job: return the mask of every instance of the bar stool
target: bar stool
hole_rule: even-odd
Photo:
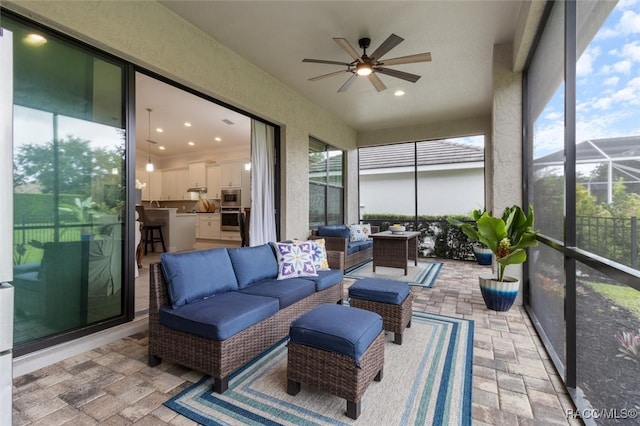
[[[148,254],[148,245],[151,244],[151,251],[155,253],[155,243],[160,242],[162,246],[162,251],[166,253],[166,249],[162,231],[162,224],[158,222],[152,222],[146,214],[144,206],[140,205],[136,205],[136,209],[138,212],[142,222],[142,236],[144,243],[144,254]],[[154,235],[154,231],[158,231],[158,235]]]

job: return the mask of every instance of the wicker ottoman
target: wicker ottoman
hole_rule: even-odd
[[[402,336],[404,329],[410,327],[411,323],[412,307],[412,295],[408,284],[404,282],[374,278],[366,278],[357,281],[348,290],[351,306],[375,312],[382,316],[385,330],[394,333],[394,343],[398,344],[402,344]]]
[[[292,395],[299,394],[301,383],[330,393],[346,400],[346,416],[356,420],[361,411],[361,399],[366,389],[373,380],[378,381],[382,379],[384,359],[384,332],[382,328],[382,318],[375,313],[342,305],[326,304],[317,307],[298,318],[291,324],[288,348],[287,377],[287,392]]]

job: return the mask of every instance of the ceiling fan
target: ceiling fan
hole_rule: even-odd
[[[351,62],[343,62],[327,60],[313,59],[303,59],[302,62],[306,62],[346,66],[346,69],[310,78],[309,81],[314,81],[346,72],[352,74],[346,82],[339,88],[338,92],[345,92],[355,80],[357,76],[367,76],[369,80],[378,92],[385,90],[386,86],[384,84],[376,74],[377,73],[383,74],[415,83],[421,76],[405,72],[387,68],[385,66],[431,61],[431,54],[428,52],[383,60],[382,57],[404,40],[404,39],[392,33],[369,57],[366,52],[371,42],[370,38],[363,38],[359,39],[359,45],[363,50],[361,57],[358,53],[346,39],[342,38],[333,38],[333,40],[349,54],[354,60]]]

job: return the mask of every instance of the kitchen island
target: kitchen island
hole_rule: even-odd
[[[173,252],[189,250],[193,250],[196,239],[195,234],[197,214],[193,213],[178,213],[178,208],[146,208],[145,210],[147,215],[151,221],[162,223],[162,230],[166,248],[168,252]]]

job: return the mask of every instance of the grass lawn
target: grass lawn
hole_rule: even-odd
[[[630,287],[625,286],[600,283],[596,283],[588,282],[587,285],[594,290],[613,302],[617,306],[625,309],[629,311],[640,320],[640,292]]]

